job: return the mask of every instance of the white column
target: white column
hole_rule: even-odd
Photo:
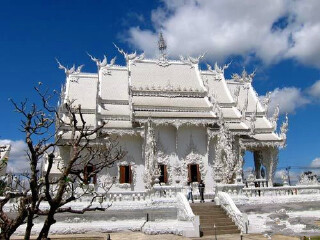
[[[278,161],[278,155],[279,151],[278,147],[269,147],[262,150],[262,162],[263,164],[266,168],[266,177],[268,182],[268,186],[271,187],[273,186],[273,180],[275,172],[277,167]]]

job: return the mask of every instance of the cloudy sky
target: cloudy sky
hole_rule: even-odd
[[[105,54],[110,58],[118,54],[118,64],[125,63],[111,43],[115,43],[128,51],[145,52],[148,57],[156,56],[157,52],[156,46],[158,33],[162,31],[166,39],[170,58],[176,58],[180,55],[188,55],[197,56],[205,52],[206,56],[201,67],[205,69],[205,63],[213,64],[216,60],[220,65],[232,61],[231,66],[226,71],[227,79],[233,72],[240,72],[245,68],[249,71],[257,70],[253,84],[261,97],[270,91],[272,96],[271,109],[279,104],[281,114],[288,113],[290,122],[287,148],[281,151],[279,169],[289,166],[295,167],[320,167],[320,127],[318,123],[320,115],[320,78],[319,74],[320,64],[320,1],[316,0],[301,1],[277,0],[254,1],[250,0],[204,0],[198,1],[184,0],[148,1],[143,0],[109,1],[97,0],[49,1],[4,1],[0,2],[0,58],[1,90],[0,100],[2,117],[0,127],[0,135],[1,143],[11,141],[13,145],[10,168],[16,169],[24,167],[23,136],[18,130],[19,118],[8,101],[9,97],[20,101],[27,97],[30,101],[37,101],[31,88],[40,81],[53,89],[59,89],[64,82],[64,74],[58,69],[55,60],[55,56],[64,64],[70,66],[74,63],[85,64],[84,71],[95,72],[95,65],[87,58],[86,51],[100,58]],[[248,157],[247,166],[252,165],[252,161]]]

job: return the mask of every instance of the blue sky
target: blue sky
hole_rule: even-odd
[[[8,99],[22,100],[26,98],[37,101],[32,88],[40,81],[50,88],[59,89],[64,80],[64,73],[56,67],[55,56],[65,65],[85,64],[83,71],[93,72],[97,69],[87,56],[86,51],[101,59],[104,53],[110,58],[117,55],[117,64],[125,63],[112,44],[114,42],[128,51],[144,51],[147,56],[154,56],[157,50],[156,43],[158,31],[162,30],[167,41],[170,58],[177,58],[180,54],[197,56],[207,51],[205,62],[212,64],[217,60],[221,65],[232,60],[230,68],[226,70],[226,76],[230,77],[233,72],[241,72],[244,67],[249,71],[258,70],[253,84],[260,96],[272,91],[271,108],[280,103],[281,113],[289,112],[288,147],[281,151],[279,167],[292,166],[320,166],[320,125],[318,124],[320,115],[320,83],[319,79],[320,57],[320,1],[303,1],[275,0],[266,1],[234,0],[209,1],[183,0],[150,1],[136,0],[116,1],[90,0],[64,1],[47,1],[0,1],[0,63],[1,91],[0,100],[2,117],[0,121],[0,138],[2,143],[13,141],[15,149],[12,153],[12,165],[16,168],[23,158],[21,151],[23,136],[18,130],[19,119]]]

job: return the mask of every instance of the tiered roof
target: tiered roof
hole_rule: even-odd
[[[199,69],[199,58],[180,58],[180,60],[168,60],[163,53],[159,59],[144,59],[144,55],[128,54],[119,49],[126,59],[126,66],[120,66],[114,65],[114,61],[108,65],[106,58],[103,62],[91,57],[98,65],[98,74],[90,74],[78,72],[73,72],[67,75],[65,94],[65,99],[74,99],[76,104],[81,104],[87,123],[95,127],[101,121],[107,121],[105,128],[109,131],[125,130],[133,131],[150,119],[158,124],[172,124],[177,125],[186,124],[205,125],[211,127],[217,126],[222,122],[232,133],[240,135],[247,135],[246,139],[258,141],[270,141],[283,143],[284,138],[275,133],[277,116],[269,120],[266,113],[266,105],[262,104],[251,83],[254,74],[249,75],[245,71],[240,75],[234,74],[231,80],[226,80],[224,76],[224,70],[227,66],[221,68],[216,64],[213,69],[210,65],[204,72]]]

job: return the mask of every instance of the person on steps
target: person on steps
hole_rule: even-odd
[[[191,200],[192,202],[193,203],[194,203],[193,196],[192,190],[193,191],[192,187],[191,182],[188,182],[187,197],[188,201]]]
[[[198,187],[200,195],[200,202],[204,203],[204,195],[205,185],[201,179],[198,185]]]

